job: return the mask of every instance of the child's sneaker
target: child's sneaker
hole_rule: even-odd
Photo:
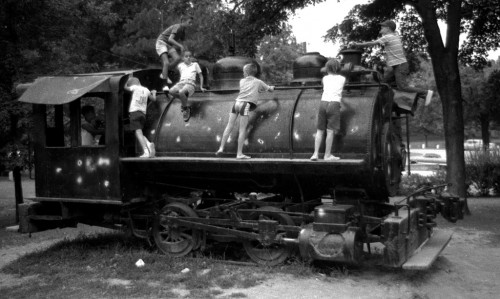
[[[425,100],[425,104],[423,105],[427,106],[431,103],[433,95],[433,91],[432,90],[428,90],[427,93],[426,99]]]
[[[333,161],[338,160],[341,158],[331,155],[329,156],[324,157],[324,160],[327,161]]]
[[[191,116],[190,109],[190,107],[181,107],[181,111],[183,116],[183,120],[186,122],[188,122]]]
[[[139,155],[139,158],[150,158],[150,152],[148,147],[144,148],[143,149],[143,153],[140,157]]]
[[[147,143],[147,147],[150,154],[149,157],[155,157],[156,152],[155,151],[155,147],[154,143],[152,143],[148,141],[146,141]]]
[[[169,87],[166,85],[162,88],[163,92],[168,93],[169,91]]]

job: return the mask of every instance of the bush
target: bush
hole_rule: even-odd
[[[413,174],[409,176],[403,176],[398,193],[398,195],[406,196],[414,192],[423,186],[428,185],[438,185],[446,183],[446,170],[439,170],[432,176],[424,176],[417,174]]]
[[[482,150],[476,151],[471,151],[465,167],[466,175],[466,180],[469,186],[477,190],[480,196],[488,196],[491,190],[498,194],[500,191],[500,150],[498,149],[483,151]]]

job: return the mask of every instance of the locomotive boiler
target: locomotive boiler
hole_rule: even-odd
[[[342,73],[348,79],[342,94],[341,131],[334,137],[333,152],[342,159],[335,161],[309,161],[313,151],[316,118],[321,96],[321,70],[327,59],[318,53],[309,53],[294,61],[294,80],[289,84],[277,87],[273,93],[261,94],[257,108],[250,117],[244,152],[253,157],[248,160],[235,159],[237,132],[232,133],[223,156],[215,156],[232,105],[237,95],[243,64],[257,62],[245,57],[227,57],[214,64],[209,91],[195,93],[189,100],[192,116],[188,123],[183,121],[179,102],[164,94],[148,105],[145,135],[156,146],[156,158],[137,158],[138,151],[133,132],[129,129],[128,106],[131,97],[123,88],[130,75],[136,77],[149,89],[161,89],[160,70],[153,69],[56,77],[43,77],[19,89],[26,89],[19,100],[33,104],[36,183],[36,197],[20,207],[20,231],[30,232],[85,223],[94,225],[129,228],[135,236],[154,241],[161,252],[173,256],[182,256],[204,248],[207,242],[240,242],[252,260],[262,265],[276,265],[287,259],[296,246],[304,259],[360,264],[372,243],[381,244],[385,265],[413,269],[428,268],[437,254],[445,247],[451,235],[433,230],[435,216],[439,213],[452,222],[462,217],[463,200],[452,196],[443,197],[439,191],[443,186],[427,187],[398,202],[390,202],[399,185],[407,151],[403,142],[401,125],[416,109],[416,95],[399,92],[380,80],[377,72],[360,66],[361,51],[343,50]],[[104,129],[92,144],[82,144],[82,107],[91,105],[100,111]],[[425,244],[433,248],[424,261],[415,252]]]

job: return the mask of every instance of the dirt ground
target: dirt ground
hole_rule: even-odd
[[[235,293],[243,294],[248,298],[500,298],[500,225],[500,198],[470,198],[469,203],[472,215],[454,225],[442,219],[438,221],[438,228],[452,230],[454,234],[452,239],[430,270],[421,272],[384,269],[366,266],[358,269],[353,269],[331,276],[318,274],[305,278],[298,278],[287,275],[274,275],[260,284],[251,288],[226,290],[220,297],[226,298]],[[0,178],[0,269],[23,254],[44,248],[63,238],[72,238],[80,234],[92,232],[100,229],[81,225],[75,229],[63,229],[33,234],[31,238],[5,229],[8,225],[13,225],[15,221],[13,183],[5,178]],[[22,284],[23,280],[0,273],[0,291],[3,287]],[[34,183],[26,179],[23,183],[25,197],[34,196]]]

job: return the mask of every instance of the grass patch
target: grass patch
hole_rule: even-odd
[[[73,240],[64,240],[43,251],[28,254],[5,267],[2,271],[20,278],[36,275],[36,279],[31,279],[29,283],[3,288],[2,291],[5,298],[31,298],[70,297],[75,298],[132,297],[151,297],[174,298],[186,296],[190,298],[214,298],[230,288],[248,288],[256,285],[265,278],[265,269],[254,267],[245,267],[227,264],[204,256],[197,258],[190,257],[173,259],[159,253],[141,240],[130,238],[121,233],[113,232],[90,235],[81,235]],[[146,264],[142,267],[135,267],[137,259],[142,259]],[[190,270],[184,273],[180,272],[186,268]],[[242,298],[239,294],[235,298]]]
[[[223,260],[221,257],[240,257],[244,255],[244,250],[238,244],[228,245],[215,244],[210,246],[206,256],[198,252],[189,257],[181,258],[173,258],[160,254],[141,240],[135,239],[118,232],[83,234],[72,240],[64,240],[44,250],[26,255],[6,266],[2,271],[19,278],[34,277],[28,281],[2,288],[2,295],[6,298],[46,298],[57,297],[86,298],[135,297],[148,298],[152,297],[173,298],[214,298],[222,295],[231,298],[243,298],[247,297],[241,290],[257,286],[271,277],[279,275],[291,275],[298,278],[318,275],[335,277],[348,275],[346,268],[339,268],[310,264],[302,261],[297,257],[291,259],[284,264],[273,268],[265,267],[235,265]],[[136,268],[135,263],[141,258],[146,266]]]

